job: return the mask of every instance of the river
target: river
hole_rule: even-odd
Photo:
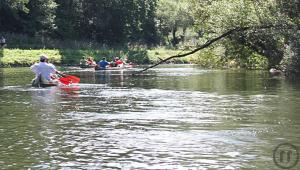
[[[274,149],[281,143],[289,143],[300,148],[300,83],[289,81],[282,77],[273,77],[264,71],[230,70],[209,70],[187,65],[166,65],[150,70],[142,75],[132,76],[132,71],[121,70],[92,72],[87,70],[75,70],[71,68],[60,68],[81,78],[81,84],[69,87],[33,88],[29,86],[33,75],[28,68],[0,68],[0,169],[189,169],[193,170],[204,169],[280,169],[273,158]],[[295,168],[299,169],[300,165],[295,162]]]

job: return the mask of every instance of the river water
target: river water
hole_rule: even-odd
[[[0,169],[192,169],[280,169],[275,164],[273,158],[273,151],[279,144],[287,142],[300,148],[300,83],[289,81],[282,77],[273,77],[264,71],[228,70],[205,70],[195,66],[177,65],[169,65],[153,69],[141,75],[131,76],[132,71],[121,70],[92,72],[88,70],[75,70],[71,68],[60,68],[81,78],[81,83],[75,86],[67,87],[35,88],[30,87],[30,80],[34,77],[28,68],[10,68],[0,69]],[[299,164],[293,168],[300,169]]]

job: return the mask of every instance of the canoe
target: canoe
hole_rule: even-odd
[[[95,66],[89,65],[80,65],[80,68],[95,68]]]
[[[41,76],[38,76],[38,77],[32,80],[32,87],[44,87],[42,88],[48,87],[57,86],[60,84],[58,83],[53,83],[55,82],[51,83],[44,83],[42,80]]]
[[[96,72],[97,71],[100,70],[104,71],[108,70],[106,71],[113,70],[125,70],[130,69],[133,67],[131,66],[125,66],[121,67],[108,67],[104,69],[103,68],[95,67]]]
[[[53,84],[55,83],[51,84],[53,83],[50,84],[38,83],[32,83],[32,87],[40,87],[44,88],[49,87],[58,86],[58,84]]]

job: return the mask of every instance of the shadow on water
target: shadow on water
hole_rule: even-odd
[[[124,84],[130,87],[152,88],[157,88],[167,90],[174,90],[194,91],[211,92],[221,94],[239,94],[243,95],[254,94],[258,94],[264,92],[272,92],[282,88],[282,84],[284,81],[284,77],[270,77],[268,72],[262,71],[233,70],[211,70],[180,68],[174,69],[162,69],[160,68],[155,70],[149,75],[140,75],[135,77],[131,77],[127,80],[125,76]]]

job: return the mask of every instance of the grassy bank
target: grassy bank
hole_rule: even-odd
[[[26,35],[10,33],[0,33],[6,37],[8,43],[6,49],[0,49],[0,66],[3,67],[24,66],[28,66],[38,61],[38,56],[43,53],[49,56],[51,62],[60,65],[77,65],[83,56],[91,56],[98,62],[102,57],[106,57],[109,62],[114,57],[128,58],[128,61],[138,64],[149,64],[154,63],[171,56],[188,52],[188,50],[185,51],[177,49],[171,49],[160,47],[149,49],[139,45],[131,44],[109,47],[105,44],[101,44],[91,41],[83,41],[68,40],[62,41],[40,36],[32,37]],[[182,58],[172,60],[168,63],[191,63],[199,65],[206,68],[236,68],[240,67],[252,69],[262,69],[267,68],[268,64],[266,58],[257,54],[253,53],[249,49],[245,48],[242,50],[233,50],[234,48],[227,48],[221,43],[212,46],[209,48],[204,49],[192,55]]]
[[[103,56],[106,57],[108,61],[111,61],[113,57],[128,58],[128,61],[138,64],[149,64],[157,62],[162,59],[169,57],[173,55],[181,54],[188,51],[166,49],[164,48],[147,49],[141,48],[123,49],[118,48],[114,49],[106,48],[102,48],[98,50],[84,49],[86,50],[64,49],[6,49],[8,48],[0,50],[0,63],[1,67],[24,66],[29,66],[34,63],[38,61],[38,56],[41,54],[45,54],[49,56],[50,62],[59,65],[77,65],[80,59],[84,56],[91,56],[97,61],[101,60]],[[186,57],[173,60],[169,61],[171,63],[190,63],[197,64],[206,68],[230,68],[243,67],[253,69],[262,69],[267,66],[267,62],[265,58],[261,56],[257,55],[253,55],[243,60],[238,60],[233,57],[225,57],[225,50],[221,47],[215,47],[217,48],[205,49],[192,55]]]
[[[77,65],[82,57],[86,57],[91,56],[97,61],[105,57],[110,61],[114,57],[119,57],[123,58],[127,57],[131,61],[140,64],[145,64],[150,62],[146,51],[140,50],[115,50],[111,49],[91,50],[84,50],[62,49],[31,49],[27,50],[21,49],[5,49],[0,51],[1,55],[0,56],[0,64],[2,67],[21,66],[28,66],[38,61],[38,57],[40,54],[44,54],[48,55],[50,62],[59,65]]]
[[[105,49],[95,50],[84,50],[62,49],[31,49],[27,50],[21,49],[7,49],[1,50],[0,64],[2,67],[23,66],[28,66],[38,61],[38,56],[41,54],[45,54],[49,56],[49,60],[53,63],[59,65],[77,65],[82,57],[92,56],[96,61],[101,60],[105,56],[109,62],[114,58],[112,57],[128,58],[128,61],[138,64],[148,64],[159,61],[161,58],[165,58],[176,54],[180,51],[172,50],[166,50],[162,49],[152,50],[147,50],[138,48],[129,50],[123,49]],[[185,63],[189,62],[187,58],[183,58],[185,59],[174,60],[171,62],[181,63]]]

